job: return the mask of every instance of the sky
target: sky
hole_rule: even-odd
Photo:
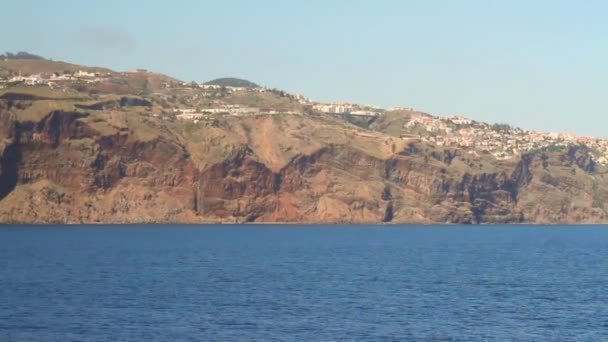
[[[143,1],[20,0],[3,3],[0,24],[0,51],[24,51],[78,64],[110,67],[118,71],[143,68],[173,76],[183,80],[201,82],[220,77],[241,77],[272,88],[298,93],[319,101],[347,101],[386,107],[401,105],[438,115],[464,115],[480,121],[507,123],[524,128],[546,131],[563,131],[608,138],[608,1],[515,0],[505,1],[481,0],[394,0],[312,0],[304,1],[244,0],[216,1],[201,0]]]

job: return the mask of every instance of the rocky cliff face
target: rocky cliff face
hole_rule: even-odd
[[[139,141],[129,134],[118,131],[111,135],[102,135],[83,120],[89,114],[76,112],[53,111],[37,122],[17,121],[5,140],[5,146],[0,162],[2,169],[0,176],[0,222],[81,222],[166,221],[171,220],[191,205],[192,197],[184,193],[190,190],[196,173],[182,146],[160,138],[149,141]]]
[[[352,126],[301,116],[272,117],[264,116],[253,119],[226,118],[192,127],[173,122],[121,111],[121,105],[150,106],[149,102],[119,100],[119,105],[110,110],[104,105],[50,111],[33,120],[22,117],[20,113],[32,106],[32,99],[12,99],[0,101],[0,222],[72,223],[89,222],[267,222],[438,223],[607,222],[608,218],[604,205],[608,195],[605,173],[582,147],[572,147],[560,152],[541,152],[525,155],[515,162],[499,162],[488,157],[473,157],[461,150],[436,148],[411,140],[398,140],[365,132]]]

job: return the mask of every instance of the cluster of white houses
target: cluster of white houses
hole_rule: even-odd
[[[54,82],[82,80],[88,83],[100,82],[104,79],[102,74],[80,70],[73,73],[63,73],[65,74],[54,73],[49,76],[44,76],[40,74],[35,74],[24,76],[21,73],[8,79],[0,79],[0,83],[21,83],[34,86],[48,84],[46,85],[52,86]]]
[[[350,103],[317,103],[313,105],[313,109],[328,114],[340,115],[347,114],[358,116],[378,116],[381,114],[379,112],[365,109],[359,105]]]
[[[227,86],[223,86],[212,84],[200,84],[199,87],[205,90],[216,90],[225,89],[228,93],[232,93],[237,92],[248,90],[249,91],[253,91],[259,93],[267,92],[268,90],[267,88],[259,87],[241,87]],[[187,85],[189,83],[183,83]]]
[[[215,114],[219,114],[237,116],[267,115],[278,114],[297,114],[297,113],[289,110],[271,109],[263,109],[252,107],[242,107],[238,105],[223,105],[223,106],[211,108],[200,108],[196,109],[192,108],[178,108],[174,109],[174,113],[176,113],[176,118],[184,120],[200,120],[209,118],[210,115]]]
[[[402,111],[413,112],[414,110],[414,108],[409,106],[394,106],[389,108],[388,111]]]
[[[601,164],[608,164],[608,140],[598,139],[566,133],[549,133],[525,130],[520,128],[506,126],[502,128],[482,122],[477,122],[471,119],[461,116],[437,117],[418,113],[414,113],[408,122],[403,125],[402,137],[417,137],[427,142],[440,146],[456,146],[489,152],[499,159],[511,159],[527,151],[553,146],[566,146],[574,144],[586,145],[596,151],[595,160]],[[421,129],[427,134],[413,134]]]

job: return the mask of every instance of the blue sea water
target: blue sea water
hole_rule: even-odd
[[[144,226],[9,227],[0,227],[0,341],[443,341],[608,341],[608,227],[584,226],[393,227],[381,226]]]

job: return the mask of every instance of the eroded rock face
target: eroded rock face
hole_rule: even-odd
[[[86,117],[87,113],[54,111],[37,122],[17,122],[9,137],[13,136],[1,155],[0,192],[0,222],[161,222],[173,219],[181,213],[192,209],[192,184],[197,172],[179,144],[161,138],[148,141],[141,141],[119,131],[109,136],[103,136],[81,119]]]
[[[255,160],[251,151],[245,148],[238,152],[235,156],[200,173],[198,185],[196,189],[196,204],[195,209],[197,214],[218,219],[227,218],[231,220],[251,222],[276,208],[276,195],[280,187],[281,179],[279,175],[275,174],[263,164]]]
[[[308,221],[317,222],[424,222],[457,223],[520,223],[526,221],[525,211],[518,204],[519,193],[530,186],[534,156],[526,156],[514,166],[511,172],[468,174],[449,174],[445,172],[446,164],[431,162],[426,158],[409,153],[408,157],[400,156],[384,161],[366,155],[347,146],[330,146],[310,155],[296,157],[283,169],[275,174],[261,164],[251,160],[247,154],[241,154],[234,159],[215,166],[205,175],[198,195],[199,213],[237,219],[288,222]]]
[[[52,111],[35,122],[17,120],[12,112],[23,98],[0,102],[0,204],[0,222],[76,223],[81,222],[250,222],[461,223],[576,222],[606,222],[608,218],[603,204],[608,200],[606,180],[586,150],[575,146],[562,152],[527,154],[512,163],[496,164],[492,169],[475,169],[464,152],[454,149],[437,151],[414,141],[387,158],[377,157],[348,144],[328,144],[311,153],[294,155],[281,169],[266,164],[247,144],[231,146],[226,157],[199,170],[192,161],[186,140],[162,125],[159,129],[170,133],[147,136],[146,140],[131,130],[109,124],[100,129],[85,111]],[[221,129],[216,125],[209,129]]]

